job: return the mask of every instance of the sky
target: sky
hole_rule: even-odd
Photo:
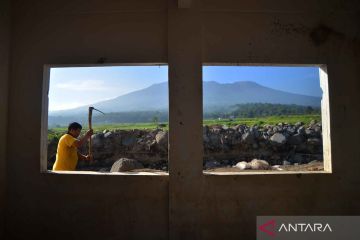
[[[50,73],[49,102],[49,111],[63,110],[91,104],[104,100],[108,100],[133,91],[142,89],[156,83],[166,82],[168,78],[168,66],[112,66],[110,67],[82,67],[60,68],[51,68]]]
[[[114,98],[127,93],[145,88],[154,84],[168,81],[168,66],[112,66],[110,67],[81,67],[51,68],[50,75],[49,100],[49,111],[69,109],[92,104],[97,102]],[[319,71],[317,67],[287,67],[221,66],[205,66],[203,69],[203,81],[215,81],[221,83],[230,83],[238,81],[254,81],[261,85],[272,88],[289,92],[313,96],[321,96],[322,92],[320,88],[319,77]]]
[[[203,81],[215,81],[223,83],[230,83],[238,81],[253,81],[261,85],[279,90],[305,95],[322,97],[322,91],[320,87],[319,72],[319,67],[290,67],[246,66],[205,66],[203,69]]]

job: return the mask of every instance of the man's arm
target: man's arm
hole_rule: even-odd
[[[88,130],[84,136],[79,140],[76,140],[73,144],[74,146],[78,148],[82,146],[91,136],[93,134],[93,130],[91,129],[89,130]]]

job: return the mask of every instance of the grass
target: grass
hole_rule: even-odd
[[[302,122],[305,124],[309,124],[312,120],[321,121],[321,115],[291,115],[289,116],[275,116],[252,118],[246,118],[224,119],[207,119],[203,121],[203,125],[225,125],[230,127],[241,124],[251,126],[255,125],[262,126],[266,124],[272,125],[277,124],[281,122],[285,123],[294,124],[298,122]],[[157,128],[157,124],[153,123],[120,123],[118,124],[111,124],[95,125],[93,126],[94,132],[101,132],[106,129],[110,131],[113,130],[126,130],[139,129],[143,130],[146,129],[151,130]],[[67,132],[67,127],[59,127],[57,128],[52,128],[48,130],[48,140],[55,138],[60,138],[63,134]],[[168,130],[168,123],[162,123],[167,125],[161,129]],[[86,130],[88,126],[84,126],[84,130]]]
[[[308,124],[313,120],[315,120],[319,122],[321,121],[321,116],[319,115],[292,115],[288,116],[272,116],[266,117],[250,118],[246,118],[224,119],[203,120],[203,125],[220,125],[233,126],[237,125],[242,124],[250,126],[257,125],[262,126],[266,124],[272,125],[277,124],[281,122],[283,123],[294,124],[298,122],[303,122],[304,124]]]
[[[155,129],[157,128],[157,124],[153,123],[119,123],[117,124],[111,124],[93,125],[93,129],[95,133],[98,133],[104,131],[105,129],[110,131],[115,130],[127,130],[138,129],[142,130],[146,129],[150,130]],[[67,132],[67,127],[58,127],[54,128],[48,129],[48,140],[50,140],[54,138],[59,138],[64,134]],[[160,127],[163,129],[168,130],[168,126],[167,122],[162,124],[166,124],[166,127]],[[83,130],[87,130],[89,126],[83,126]]]

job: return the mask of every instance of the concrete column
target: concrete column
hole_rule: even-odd
[[[169,233],[170,239],[192,239],[199,238],[198,217],[199,201],[201,194],[203,144],[202,141],[202,62],[201,39],[201,19],[198,0],[193,0],[187,3],[187,8],[180,8],[176,0],[169,1],[168,20],[168,50],[169,72],[169,93],[170,109],[169,124],[170,128],[169,167],[170,180],[169,187]]]
[[[8,0],[0,1],[0,239],[4,239],[5,213],[6,172],[6,150],[7,120],[8,116],[7,112],[8,104],[7,97],[8,99],[8,91],[9,69],[9,45],[10,34],[9,30],[10,26],[10,9]]]

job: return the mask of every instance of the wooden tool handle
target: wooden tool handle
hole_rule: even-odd
[[[89,130],[92,129],[92,110],[93,110],[90,106],[89,109],[88,120]],[[89,153],[88,153],[91,157],[92,153],[92,139],[90,136],[89,141]]]

